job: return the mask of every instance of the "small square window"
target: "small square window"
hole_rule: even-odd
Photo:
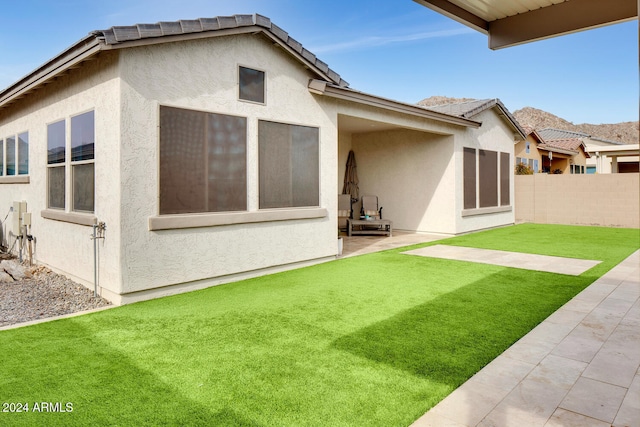
[[[239,99],[259,103],[265,103],[265,72],[240,66],[239,69]]]

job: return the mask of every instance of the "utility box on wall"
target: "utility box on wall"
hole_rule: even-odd
[[[11,231],[14,236],[18,236],[22,234],[22,219],[23,215],[27,210],[27,205],[26,201],[13,201],[13,216],[12,227]]]

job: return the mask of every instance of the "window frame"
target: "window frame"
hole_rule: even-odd
[[[158,124],[159,128],[158,137],[158,200],[157,215],[161,217],[178,215],[182,216],[197,215],[219,215],[228,214],[234,212],[246,212],[249,208],[249,134],[249,119],[245,116],[209,111],[181,106],[158,104]],[[215,115],[229,118],[242,119],[244,123],[244,208],[240,210],[230,210],[210,211],[206,210],[202,211],[184,212],[163,212],[162,207],[162,156],[161,152],[162,148],[162,133],[161,129],[162,123],[162,108],[177,110],[181,110],[193,113],[197,113],[205,115],[203,124],[206,128],[208,125],[209,115]],[[206,158],[209,159],[209,149],[208,142],[206,139],[202,141],[203,147],[207,154]],[[205,195],[205,199],[208,199],[209,195]],[[204,180],[208,179],[205,175]]]
[[[46,181],[47,185],[46,190],[46,205],[47,209],[51,209],[59,211],[66,211],[67,195],[66,197],[67,179],[66,175],[67,169],[67,118],[59,119],[46,124],[47,134],[47,168]],[[62,122],[62,128],[64,132],[63,137],[64,147],[62,160],[57,162],[49,162],[49,136],[50,138],[49,130],[51,126],[60,124]],[[62,207],[56,206],[52,206],[50,202],[51,200],[50,185],[51,187],[50,170],[53,168],[62,168],[64,172],[63,175],[64,179],[62,196],[63,194]]]
[[[65,116],[46,124],[47,133],[46,186],[46,209],[40,212],[43,218],[86,226],[90,226],[98,222],[95,213],[96,207],[95,164],[96,156],[95,149],[97,136],[96,125],[96,108],[91,108],[75,114]],[[93,133],[92,138],[93,150],[89,159],[73,160],[73,120],[88,113],[92,113],[92,121]],[[92,192],[93,206],[92,210],[75,209],[75,195],[76,189],[74,183],[74,167],[87,164],[93,165],[93,185]],[[64,147],[62,161],[50,162],[49,151],[50,127],[62,123],[63,137],[63,145],[59,145],[53,148]],[[51,182],[50,171],[57,168],[63,169],[64,184],[63,195],[63,207],[51,206]]]
[[[29,131],[27,130],[9,134],[0,138],[0,184],[14,184],[29,183],[30,181],[29,166]],[[13,140],[14,147],[13,148],[13,165],[14,173],[10,175],[7,174],[7,143],[9,139]],[[26,173],[21,173],[21,163],[22,159],[20,147],[21,136],[26,134],[27,137],[26,160]]]
[[[237,81],[238,89],[237,93],[239,101],[244,102],[260,105],[267,106],[267,72],[266,70],[242,64],[237,64]],[[242,97],[242,86],[241,69],[244,69],[261,73],[263,77],[262,82],[262,101],[259,101],[251,99],[246,99]]]
[[[511,195],[512,179],[513,174],[511,171],[511,153],[503,151],[490,150],[482,148],[470,147],[463,147],[462,153],[463,153],[462,185],[463,189],[461,217],[467,217],[479,215],[509,212],[513,210],[513,203]],[[481,170],[480,151],[495,153],[496,157],[496,178],[495,183],[497,195],[497,202],[495,206],[481,206]],[[470,207],[468,203],[472,198],[472,194],[467,194],[466,190],[471,187],[465,180],[467,176],[474,181],[475,193],[475,203],[474,207]],[[505,190],[509,193],[507,204],[503,204],[502,195]],[[465,168],[465,164],[474,168],[473,177],[470,171]],[[506,172],[508,178],[508,182],[503,179],[502,172]],[[503,165],[504,155],[508,155],[506,165]],[[527,160],[523,158],[515,158],[518,159]],[[473,153],[473,159],[470,157]]]
[[[257,164],[258,172],[257,180],[258,210],[284,209],[299,209],[320,208],[321,202],[321,177],[322,173],[321,164],[321,128],[318,126],[314,126],[297,123],[286,122],[269,119],[259,119],[257,126],[258,133],[257,137],[258,165]],[[263,188],[261,167],[262,163],[260,154],[261,150],[260,146],[261,138],[260,126],[262,122],[278,125],[287,126],[290,128],[304,128],[313,129],[317,131],[316,149],[317,156],[315,168],[317,166],[317,203],[313,205],[285,206],[263,206],[262,199]],[[293,204],[293,186],[292,188],[291,204]],[[293,184],[294,177],[292,175],[291,182]],[[293,139],[290,143],[293,144]]]
[[[95,119],[95,109],[91,109],[74,115],[69,116],[69,132],[67,136],[68,141],[67,142],[65,160],[69,164],[70,168],[66,173],[66,177],[69,181],[67,185],[70,186],[70,196],[69,200],[70,206],[70,212],[85,214],[95,214],[95,144],[96,140]],[[92,114],[93,139],[93,151],[90,159],[84,159],[74,160],[73,155],[73,140],[74,136],[73,129],[73,120],[90,113]],[[76,187],[74,179],[75,179],[75,167],[78,166],[86,165],[89,164],[93,164],[93,187],[92,191],[93,207],[91,210],[76,209]]]

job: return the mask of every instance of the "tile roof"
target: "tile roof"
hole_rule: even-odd
[[[210,37],[246,33],[261,33],[295,57],[321,78],[346,89],[350,85],[337,74],[286,32],[271,22],[269,18],[257,14],[225,16],[149,24],[138,24],[130,26],[115,26],[105,30],[93,31],[58,55],[40,66],[8,87],[0,90],[0,110],[17,100],[25,96],[47,82],[67,72],[105,49],[124,48],[141,44],[176,41],[181,39]]]
[[[495,99],[484,99],[482,100],[476,100],[457,103],[453,103],[424,107],[431,110],[467,118],[485,110],[492,101],[494,102],[493,106],[495,103]]]
[[[522,139],[526,139],[527,133],[499,99],[495,98],[493,99],[475,100],[456,103],[452,103],[433,106],[423,106],[423,108],[438,112],[457,116],[470,119],[486,110],[496,107],[500,110],[507,120],[520,135]]]
[[[575,138],[587,138],[591,135],[584,133],[564,130],[551,128],[544,128],[546,129],[539,130],[538,133],[543,139],[548,140],[562,139]]]
[[[571,138],[565,139],[545,140],[545,145],[552,147],[569,150],[575,151],[579,151],[579,149],[583,144],[582,140],[575,138]]]
[[[348,83],[341,78],[339,74],[329,68],[327,64],[320,60],[311,52],[305,48],[285,31],[271,22],[269,18],[258,14],[248,15],[221,16],[210,18],[201,18],[193,20],[183,20],[167,22],[160,22],[153,24],[139,24],[128,26],[115,26],[105,30],[99,30],[89,33],[100,39],[107,45],[113,46],[129,42],[172,36],[192,35],[196,34],[222,32],[222,30],[230,30],[255,27],[269,34],[282,44],[289,48],[324,73],[336,84],[343,87],[349,87]]]

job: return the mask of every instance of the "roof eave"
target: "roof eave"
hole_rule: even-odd
[[[388,99],[342,87],[337,86],[321,80],[311,80],[308,86],[309,92],[319,95],[327,96],[332,98],[350,101],[365,105],[381,108],[388,110],[455,125],[474,128],[480,128],[481,122],[476,121],[469,119],[429,110],[425,108]]]
[[[462,115],[467,118],[473,117],[482,112],[489,109],[495,108],[497,107],[500,112],[499,114],[503,115],[511,126],[518,134],[522,140],[526,139],[527,135],[526,131],[522,127],[499,99],[495,98],[494,99],[490,99],[486,102],[471,110]]]
[[[78,66],[81,62],[85,61],[96,54],[104,48],[104,44],[93,35],[89,35],[67,49],[35,70],[0,92],[0,110],[14,101],[24,96],[41,85],[67,71]]]

